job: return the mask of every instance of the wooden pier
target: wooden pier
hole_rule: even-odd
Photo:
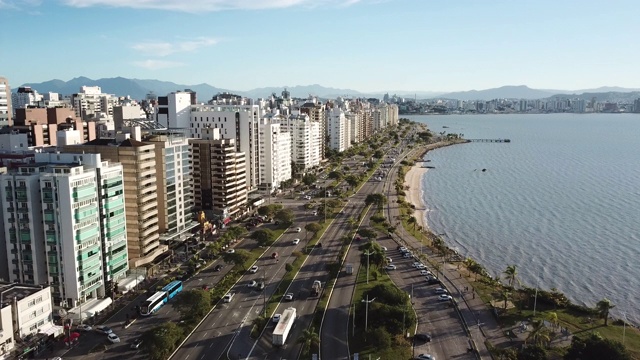
[[[479,142],[498,143],[509,143],[512,141],[509,139],[468,139],[468,141],[473,142]]]

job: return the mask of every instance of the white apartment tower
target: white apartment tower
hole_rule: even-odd
[[[259,127],[260,170],[260,188],[271,193],[278,189],[281,183],[291,179],[291,136],[288,132],[284,132],[281,126],[280,122],[284,120],[284,116],[277,114],[268,114],[261,121]]]
[[[101,161],[99,155],[93,154],[80,155],[53,153],[36,153],[34,163],[21,166],[13,173],[0,175],[0,191],[4,215],[7,252],[11,259],[9,266],[11,280],[29,284],[50,284],[55,305],[65,304],[72,306],[107,295],[105,285],[112,284],[118,279],[124,277],[128,268],[126,227],[125,223],[122,166]]]
[[[262,109],[257,105],[247,105],[243,102],[236,104],[208,105],[199,105],[191,106],[191,120],[188,128],[190,129],[192,138],[202,138],[203,130],[209,128],[220,129],[220,135],[226,139],[235,139],[236,150],[245,154],[245,161],[247,166],[246,177],[246,183],[249,190],[257,187],[260,181],[260,151],[258,147],[259,143],[258,137],[260,120],[262,117]]]
[[[165,96],[161,96],[157,98],[158,103],[156,110],[156,121],[163,126],[170,129],[175,128],[189,128],[192,102],[192,93],[188,92],[173,92]]]
[[[11,94],[12,110],[14,112],[20,108],[26,108],[30,106],[36,106],[43,100],[43,96],[30,87],[26,86],[24,87],[19,87],[16,93]]]
[[[98,86],[82,86],[79,92],[71,96],[71,103],[77,116],[83,120],[91,120],[101,118],[102,114],[111,120],[113,117],[113,107],[117,105],[118,100],[116,97],[109,94],[103,94],[101,88]]]
[[[11,89],[8,80],[4,77],[0,77],[0,127],[12,125],[12,108]]]
[[[328,111],[327,130],[327,134],[329,137],[329,147],[340,152],[344,151],[348,148],[347,144],[349,138],[347,130],[347,120],[344,112],[339,107],[335,106],[330,110]]]
[[[304,114],[298,115],[291,115],[280,125],[285,127],[285,131],[291,134],[291,155],[292,161],[301,168],[307,170],[320,164],[321,157],[320,132],[320,124],[311,120],[308,115]]]

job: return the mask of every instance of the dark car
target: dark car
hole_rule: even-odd
[[[416,334],[414,337],[416,340],[424,342],[430,342],[431,340],[431,336],[427,334]]]
[[[220,264],[219,264],[215,266],[214,271],[222,271],[220,270],[224,267]]]
[[[441,282],[440,280],[436,279],[428,279],[427,282],[427,284],[431,285],[436,284],[440,284]]]
[[[138,338],[139,339],[135,339],[133,343],[132,343],[130,347],[133,349],[138,349],[141,345],[143,341],[142,339]]]

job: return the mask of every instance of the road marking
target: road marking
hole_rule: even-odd
[[[208,332],[205,332],[203,335],[203,339],[207,337],[206,336]]]
[[[188,354],[185,358],[185,360],[189,358],[187,357],[191,356]]]
[[[211,343],[209,347],[209,348],[213,347],[214,343]]]

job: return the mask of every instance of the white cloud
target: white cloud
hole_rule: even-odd
[[[169,68],[180,67],[186,65],[183,63],[171,61],[155,60],[149,59],[142,61],[135,61],[132,63],[136,66],[144,68],[151,70],[156,70]]]
[[[173,43],[167,42],[148,42],[136,44],[131,47],[135,50],[154,56],[167,56],[176,53],[192,52],[200,48],[211,46],[216,44],[218,40],[211,38],[200,37],[192,40],[178,41]]]
[[[312,7],[320,5],[345,5],[345,0],[62,0],[65,4],[75,7],[88,7],[97,6],[133,8],[140,9],[152,9],[176,11],[189,12],[193,13],[200,12],[207,12],[238,9],[253,10],[261,9],[284,8],[296,6],[308,6]],[[362,0],[346,0],[347,5],[352,5]]]
[[[42,2],[41,0],[0,0],[0,9],[24,10],[33,10],[32,8],[40,6]]]

